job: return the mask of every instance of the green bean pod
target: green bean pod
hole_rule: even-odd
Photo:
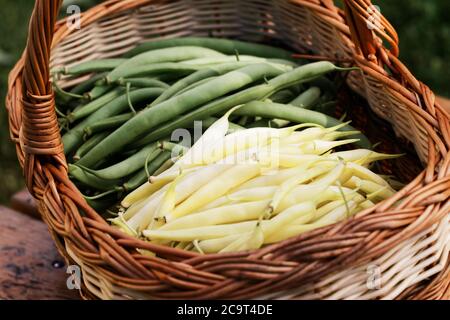
[[[173,96],[173,97],[178,96],[201,85],[202,85],[217,78],[217,76],[212,77],[206,78],[195,83],[193,83],[187,87],[181,90],[174,95]],[[158,103],[153,102],[156,104]]]
[[[166,89],[170,87],[169,85],[162,81],[156,79],[150,78],[131,78],[127,79],[122,79],[122,81],[119,81],[119,85],[124,86],[125,86],[129,83],[131,87],[138,88],[154,88],[152,87]]]
[[[118,163],[107,168],[102,169],[98,170],[93,170],[86,168],[80,166],[84,171],[97,177],[102,179],[109,180],[114,180],[123,178],[131,174],[144,167],[146,162],[150,162],[158,156],[159,152],[159,143],[155,143],[145,147],[138,152],[132,156]]]
[[[95,99],[102,95],[109,90],[110,86],[104,84],[107,83],[114,83],[126,77],[130,68],[137,71],[139,66],[149,66],[155,64],[168,63],[172,63],[199,58],[206,57],[222,56],[224,55],[207,48],[191,47],[179,47],[175,48],[159,48],[148,52],[144,52],[133,57],[113,70],[105,77],[105,83],[102,84],[97,86],[87,94],[90,99]],[[153,69],[153,74],[157,73]],[[176,72],[176,69],[171,71]]]
[[[307,109],[312,109],[316,104],[319,100],[321,95],[321,91],[319,87],[311,87],[289,103],[291,105],[302,108]]]
[[[207,68],[199,70],[196,72],[182,79],[174,84],[159,97],[153,102],[151,106],[153,106],[165,101],[179,93],[185,89],[206,79],[223,75],[224,74],[249,65],[249,63],[241,62],[234,63],[229,63]]]
[[[68,154],[81,145],[83,141],[84,130],[89,126],[104,119],[121,113],[129,108],[129,98],[133,104],[145,102],[149,103],[151,101],[162,93],[164,89],[156,88],[151,88],[147,89],[139,89],[132,92],[128,95],[123,95],[109,102],[102,108],[98,110],[73,128],[63,136],[63,141],[65,153]]]
[[[121,72],[121,77],[117,79],[113,78],[109,75],[107,76],[106,81],[107,84],[112,84],[114,83],[119,84],[125,82],[127,78],[140,77],[149,77],[153,75],[161,74],[172,73],[178,74],[182,76],[188,75],[199,70],[205,66],[189,65],[181,63],[167,62],[163,63],[158,63],[146,65],[129,66],[127,69]]]
[[[114,154],[125,146],[162,123],[172,120],[176,117],[194,108],[214,100],[228,93],[239,89],[264,77],[276,76],[282,74],[286,71],[286,67],[276,66],[268,64],[253,64],[246,67],[228,73],[210,82],[193,89],[179,96],[170,99],[151,108],[145,110],[119,128],[82,158],[80,164],[87,167],[95,163],[103,157]],[[236,102],[245,103],[252,100],[244,99],[235,101],[227,97],[224,102],[212,102],[220,105],[219,110],[228,108]],[[270,92],[272,88],[268,85],[269,89],[265,91]]]
[[[106,131],[97,134],[93,136],[88,140],[78,149],[73,157],[74,160],[77,161],[96,145],[99,143],[111,133],[110,131]]]
[[[84,130],[87,137],[89,137],[97,133],[102,132],[109,129],[116,129],[136,115],[132,112],[115,116],[102,120],[99,121],[89,126]]]
[[[108,73],[101,73],[93,76],[89,79],[81,83],[73,88],[70,92],[74,94],[84,95],[92,89],[98,81],[104,78],[107,74]]]
[[[177,62],[200,58],[224,56],[220,53],[210,49],[191,46],[180,46],[175,48],[169,48],[157,49],[139,54],[128,60],[112,71],[107,77],[109,83],[113,83],[121,78],[126,78],[126,73],[128,69],[140,66],[147,66],[149,65],[167,62]]]
[[[124,93],[124,88],[116,88],[103,96],[77,109],[72,112],[66,117],[70,124],[86,117],[90,115],[101,108],[108,103],[112,101],[120,96]]]
[[[293,92],[291,90],[287,89],[285,89],[277,92],[268,99],[272,101],[272,102],[279,103],[286,103],[290,101],[291,101],[294,96]]]
[[[249,124],[246,128],[250,128],[267,127],[271,127],[272,123],[271,124],[272,120],[268,119],[261,119]]]
[[[110,191],[112,186],[117,186],[121,184],[121,182],[119,179],[115,180],[108,180],[102,179],[92,174],[73,164],[69,164],[69,175],[74,179],[82,183],[83,184],[101,191]]]
[[[163,151],[159,153],[159,154],[147,167],[143,169],[138,172],[120,188],[127,193],[136,189],[148,181],[150,175],[151,176],[162,166],[171,158],[171,152],[167,151]]]
[[[57,68],[51,71],[54,74],[60,73],[66,75],[77,75],[91,73],[97,73],[101,72],[110,71],[116,68],[128,60],[129,59],[99,59],[80,63],[73,66],[67,67]]]
[[[219,120],[218,118],[214,117],[209,117],[202,120],[200,120],[202,125],[203,129],[206,129],[213,125],[213,124]],[[231,133],[245,129],[244,127],[234,123],[230,122],[229,121],[229,126],[228,133]]]
[[[144,52],[165,48],[183,46],[197,46],[212,49],[228,55],[232,55],[238,53],[244,55],[251,55],[268,58],[275,58],[292,60],[292,52],[282,49],[266,45],[250,43],[242,41],[225,39],[221,39],[202,37],[185,37],[183,38],[169,39],[147,42],[142,44],[125,54],[125,57],[132,57]]]

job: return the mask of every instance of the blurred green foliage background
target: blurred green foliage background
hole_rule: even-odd
[[[399,33],[401,49],[401,58],[416,76],[427,84],[439,94],[450,96],[450,20],[448,16],[450,9],[450,0],[374,0],[373,3],[380,6],[382,12],[391,22]],[[0,179],[0,203],[7,203],[12,194],[24,185],[21,171],[18,166],[14,147],[10,141],[9,136],[7,117],[3,102],[7,89],[7,76],[15,61],[19,58],[25,44],[28,27],[28,21],[34,2],[30,0],[0,0],[0,34],[2,38],[0,45],[0,97],[2,104],[0,111]],[[66,4],[79,3],[84,10],[98,0],[65,0]]]

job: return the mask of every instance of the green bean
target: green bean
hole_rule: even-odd
[[[240,118],[237,124],[240,126],[245,127],[249,121],[249,117],[248,116],[244,116]]]
[[[123,178],[131,174],[144,167],[146,163],[152,161],[158,156],[159,152],[159,143],[155,143],[145,147],[138,152],[132,156],[118,163],[106,168],[98,170],[92,170],[81,166],[79,167],[88,173],[93,175],[99,178],[107,180],[114,180]]]
[[[206,83],[213,80],[217,78],[217,76],[212,77],[206,78],[197,82],[192,84],[176,93],[173,97],[178,96],[188,91]]]
[[[190,149],[186,147],[179,144],[168,141],[163,141],[161,144],[161,148],[166,151],[170,151],[172,156],[178,156],[183,155]]]
[[[127,79],[123,79],[118,85],[125,86],[129,83],[130,83],[131,87],[138,88],[153,88],[153,87],[166,89],[170,87],[169,85],[162,81],[156,79],[150,78],[131,78]]]
[[[203,66],[189,65],[182,63],[164,62],[166,63],[157,63],[145,65],[129,66],[126,70],[122,70],[119,78],[113,78],[108,75],[106,79],[107,84],[119,83],[123,83],[125,78],[140,77],[146,77],[162,73],[175,73],[183,76],[188,75],[199,70],[199,69],[204,68]]]
[[[150,163],[146,169],[142,169],[137,173],[128,181],[124,184],[121,189],[127,192],[133,191],[145,183],[149,179],[149,175],[153,175],[159,168],[165,164],[167,160],[169,160],[171,156],[171,152],[163,151]]]
[[[142,44],[125,54],[125,57],[132,57],[143,52],[157,49],[190,45],[191,46],[198,46],[212,49],[231,56],[237,52],[243,55],[252,55],[261,57],[286,59],[290,60],[292,57],[292,53],[282,49],[260,44],[256,44],[234,40],[209,38],[203,37],[184,37],[186,38],[169,39],[147,42]]]
[[[70,91],[70,93],[82,95],[84,95],[95,86],[96,82],[104,78],[107,74],[108,73],[101,73],[93,76],[89,79],[85,81],[84,81],[75,87]]]
[[[247,125],[247,128],[251,128],[266,127],[271,127],[272,123],[270,122],[273,120],[267,119],[261,119]]]
[[[277,118],[287,120],[298,123],[314,123],[326,127],[332,127],[343,123],[336,119],[321,113],[288,105],[257,101],[253,101],[245,105],[241,108],[235,111],[235,114],[242,116],[248,115],[255,116],[260,116],[266,118]],[[360,147],[370,149],[371,145],[370,141],[361,133],[350,136],[361,140],[355,144]],[[356,131],[356,129],[349,125],[344,126],[340,131]]]
[[[210,57],[188,60],[184,61],[185,64],[202,65],[206,65],[211,66],[218,65],[226,63],[243,62],[249,62],[256,63],[267,62],[267,59],[259,57],[252,56],[246,55],[238,55],[234,54],[236,55],[228,56]]]
[[[99,121],[89,126],[84,130],[87,137],[89,137],[96,133],[102,132],[109,129],[116,129],[136,115],[132,112],[115,116],[105,119]]]
[[[306,109],[312,109],[319,100],[320,99],[321,91],[319,87],[311,87],[289,103],[291,105]]]
[[[119,128],[82,158],[79,163],[88,167],[102,158],[117,152],[125,146],[152,129],[161,123],[172,120],[176,117],[194,108],[209,102],[238,89],[266,76],[273,76],[281,74],[286,71],[286,67],[276,66],[268,64],[253,64],[246,67],[228,73],[210,82],[196,88],[181,95],[170,99],[151,108],[145,110]],[[218,111],[236,105],[233,98],[227,97],[225,101],[213,102],[213,104],[219,104]],[[251,101],[243,95],[240,103],[245,103]],[[268,89],[263,89],[268,92],[272,91],[272,86],[267,85]],[[240,100],[236,99],[238,105]],[[163,136],[171,135],[170,133]]]
[[[108,103],[112,101],[117,98],[124,93],[124,88],[116,88],[105,95],[81,107],[72,112],[67,116],[67,120],[71,123],[84,118],[90,115],[101,108]]]
[[[337,105],[338,105],[338,102],[336,101],[327,101],[329,102],[320,103],[314,107],[314,110],[328,115],[333,115]]]
[[[113,83],[119,79],[124,77],[128,69],[140,66],[147,66],[153,64],[168,62],[177,62],[206,57],[213,57],[224,56],[220,53],[211,49],[189,46],[181,46],[174,48],[168,48],[158,49],[142,53],[137,55],[123,63],[107,75],[108,83]]]
[[[215,51],[206,48],[190,47],[179,47],[177,48],[163,48],[154,50],[150,52],[144,52],[128,60],[109,73],[105,78],[105,82],[101,85],[96,86],[87,96],[91,99],[96,99],[107,91],[109,87],[106,83],[113,83],[120,80],[122,78],[126,78],[127,71],[131,68],[135,68],[141,66],[148,66],[155,64],[167,63],[171,62],[173,63],[198,58],[212,56],[223,56],[223,55]],[[176,69],[171,71],[176,72]]]
[[[208,117],[208,118],[201,120],[202,125],[203,129],[207,129],[208,128],[220,119],[216,118],[217,117]],[[228,133],[231,133],[245,129],[244,127],[234,123],[230,122],[229,121],[229,126]]]
[[[99,178],[96,176],[87,172],[78,166],[73,164],[69,164],[69,175],[74,179],[82,183],[83,184],[101,191],[110,191],[112,186],[116,185],[116,186],[121,184],[121,181],[119,179],[115,180],[107,180]]]
[[[101,72],[110,71],[116,68],[120,65],[127,61],[127,59],[99,59],[80,63],[73,66],[57,68],[51,71],[54,74],[58,74],[58,73],[66,75],[77,75],[91,73],[96,73]]]
[[[157,88],[150,88],[148,89],[139,89],[130,93],[129,97],[125,94],[111,101],[103,107],[85,119],[63,136],[63,142],[66,155],[71,152],[81,144],[83,140],[84,130],[89,126],[101,120],[121,113],[129,108],[128,101],[128,97],[134,103],[148,102],[160,95],[163,91],[163,89]]]
[[[87,99],[92,100],[94,100],[100,97],[110,90],[111,90],[111,86],[105,84],[106,81],[104,77],[101,82],[103,82],[101,84],[97,83],[96,85],[90,92],[86,93],[86,95]]]
[[[87,176],[79,173],[76,168],[72,168],[72,171],[75,171],[77,175],[81,175],[80,177],[87,182],[91,184],[94,184],[102,188],[98,189],[106,192],[102,195],[96,197],[103,197],[115,193],[130,192],[136,189],[146,182],[149,178],[148,174],[152,175],[155,172],[170,158],[170,152],[163,152],[159,150],[155,158],[148,167],[140,170],[129,178],[130,179],[121,185],[120,185],[117,180],[113,182],[99,180],[88,175]],[[95,204],[99,204],[98,199],[96,200],[86,199],[90,205],[92,200]]]
[[[93,136],[88,140],[78,149],[73,157],[74,160],[77,161],[96,145],[99,143],[111,133],[110,131],[106,131],[97,134]]]
[[[243,62],[252,63],[260,63],[264,62],[276,64],[280,64],[289,66],[294,67],[298,67],[298,64],[292,61],[280,59],[270,59],[259,57],[247,55],[232,55],[234,56],[214,57],[202,58],[185,61],[183,63],[195,65],[210,66],[216,66],[227,63]]]
[[[117,197],[113,197],[115,198],[99,199],[95,200],[87,199],[86,200],[90,207],[97,211],[98,212],[102,212],[111,207],[117,202]]]
[[[326,101],[328,101],[335,98],[337,94],[337,89],[335,83],[326,77],[320,77],[310,82],[311,86],[318,87],[320,88],[323,96],[322,98]]]
[[[264,84],[253,87],[239,92],[231,96],[214,101],[172,121],[167,122],[140,139],[141,143],[148,144],[171,134],[176,128],[183,128],[191,124],[195,120],[207,118],[207,117],[227,111],[229,109],[238,105],[247,103],[254,100],[261,100],[270,96],[276,92],[294,86],[292,85],[308,82],[327,73],[341,69],[328,62],[316,62],[295,69],[289,72],[283,74],[271,80]]]
[[[189,76],[182,79],[174,84],[152,103],[152,106],[156,105],[162,102],[167,100],[186,88],[205,79],[222,75],[224,74],[249,65],[248,63],[240,62],[235,63],[229,63],[221,65],[200,70],[194,73]]]
[[[291,101],[294,96],[294,95],[291,90],[287,89],[286,90],[278,91],[268,99],[275,103],[286,103],[290,101]]]

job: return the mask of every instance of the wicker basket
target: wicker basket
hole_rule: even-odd
[[[383,17],[369,29],[370,0],[345,0],[345,10],[338,9],[331,0],[176,0],[172,1],[144,0],[110,0],[82,14],[81,30],[71,30],[65,21],[56,22],[61,0],[37,0],[30,26],[28,43],[25,53],[10,75],[7,102],[11,133],[28,187],[39,203],[39,209],[60,251],[69,264],[77,264],[82,268],[83,280],[81,293],[84,298],[118,299],[127,298],[162,299],[234,299],[257,298],[344,299],[445,299],[450,297],[450,268],[448,259],[450,250],[450,116],[436,101],[432,91],[416,79],[398,59],[398,41],[395,31]],[[349,86],[366,98],[375,114],[391,124],[397,136],[412,143],[423,165],[421,173],[392,198],[344,222],[307,233],[280,243],[255,251],[230,254],[203,255],[150,244],[130,237],[109,226],[86,202],[69,179],[54,108],[55,104],[49,77],[50,66],[119,55],[148,39],[183,36],[195,35],[237,38],[260,42],[275,42],[287,45],[299,52],[324,56],[330,59],[351,61],[363,70],[348,79]],[[61,85],[69,86],[84,80],[79,78],[61,80]],[[138,248],[156,252],[156,257],[139,254]]]

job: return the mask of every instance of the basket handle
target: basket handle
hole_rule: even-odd
[[[47,155],[51,156],[64,154],[55,108],[55,102],[52,87],[50,81],[50,71],[49,67],[50,53],[54,34],[54,30],[59,10],[63,0],[36,0],[30,23],[27,44],[24,55],[24,63],[22,80],[23,124],[21,131],[21,140],[23,151],[25,152],[26,158],[30,155]]]
[[[383,55],[386,51],[383,40],[389,44],[391,53],[398,58],[399,52],[399,41],[398,36],[394,28],[382,14],[380,8],[373,5],[371,0],[344,0],[345,17],[350,28],[350,32],[357,51],[365,56],[365,58],[372,61],[379,55]]]

